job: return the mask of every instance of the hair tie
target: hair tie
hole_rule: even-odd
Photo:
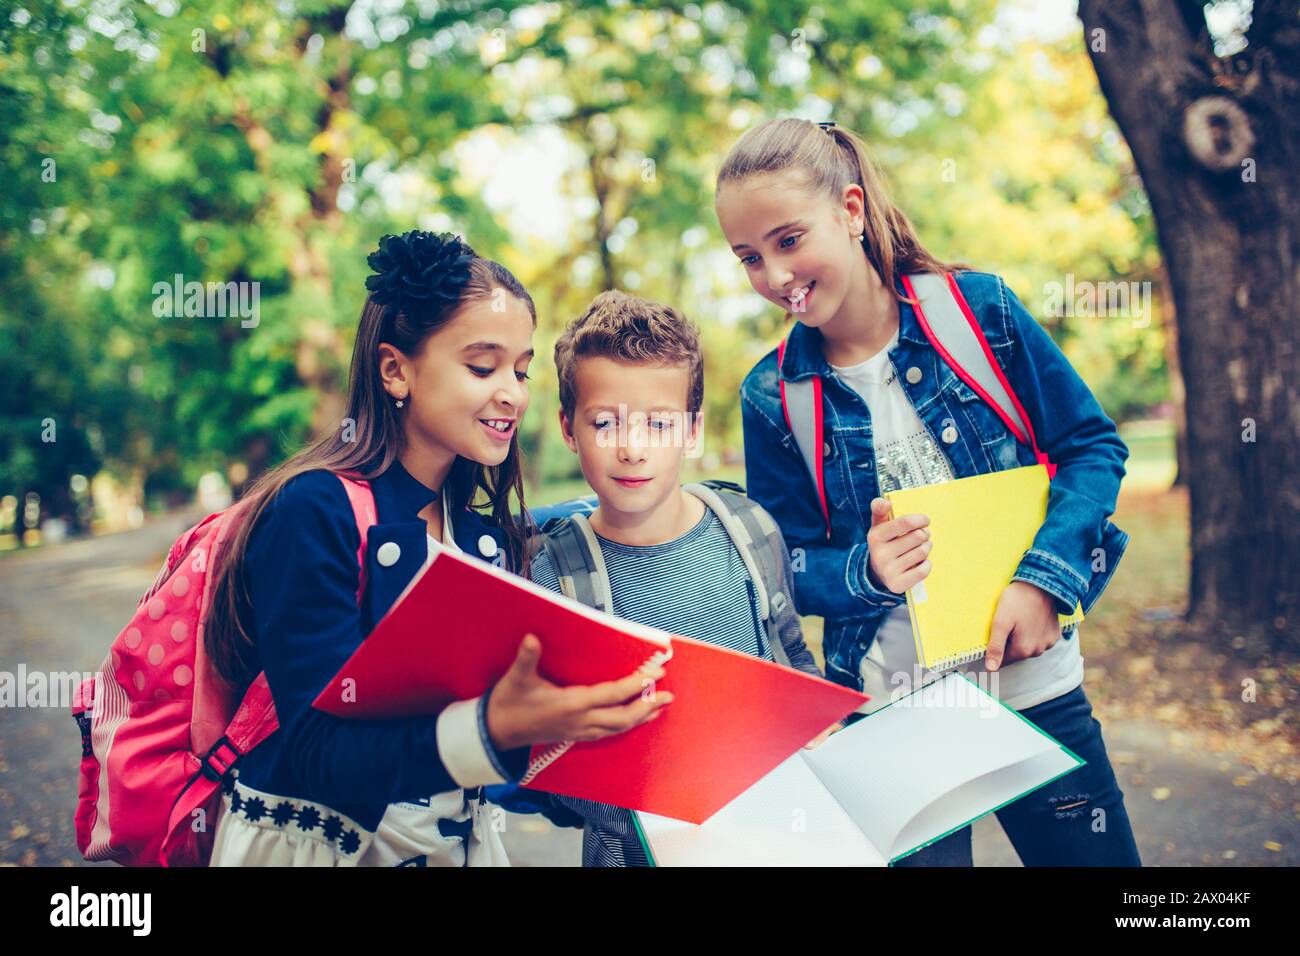
[[[470,264],[475,257],[474,250],[458,236],[447,233],[436,234],[419,230],[412,230],[399,236],[385,235],[379,240],[379,248],[368,256],[367,261],[376,274],[366,277],[365,284],[375,302],[381,305],[395,305],[405,312],[449,305],[459,301],[461,291],[470,279]]]

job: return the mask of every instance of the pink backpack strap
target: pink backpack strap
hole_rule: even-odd
[[[777,375],[784,417],[816,488],[828,540],[832,534],[825,488],[824,467],[824,418],[821,377],[816,375],[797,381],[788,382],[782,377],[781,369],[788,342],[788,336],[779,343],[777,351]]]
[[[368,482],[339,475],[339,479],[343,484],[353,511],[359,534],[359,545],[357,556],[360,571],[357,598],[359,604],[364,593],[367,575],[367,564],[366,557],[368,529],[378,522],[373,492]]]
[[[196,812],[209,807],[224,779],[239,759],[260,744],[279,728],[278,718],[265,673],[260,673],[248,688],[225,733],[200,757],[198,770],[172,807],[160,852],[160,861],[165,865],[206,863],[211,844],[204,850],[197,849],[197,840],[192,826]]]
[[[922,273],[901,277],[904,288],[915,301],[914,311],[927,338],[953,372],[989,405],[1018,440],[1032,449],[1036,460],[1047,468],[1049,478],[1054,476],[1056,467],[1038,445],[1030,418],[996,359],[984,333],[951,273],[935,274]]]
[[[265,673],[260,673],[247,690],[223,737],[207,751],[202,761],[202,774],[213,782],[219,782],[238,758],[252,750],[278,729],[278,719]]]

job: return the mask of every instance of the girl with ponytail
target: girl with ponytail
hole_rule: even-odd
[[[1110,522],[1128,453],[1113,423],[1059,349],[999,276],[940,261],[924,248],[908,218],[891,200],[860,136],[836,125],[789,118],[769,120],[746,132],[727,154],[718,174],[715,205],[721,228],[755,291],[795,319],[781,345],[760,359],[740,387],[749,494],[775,518],[803,569],[794,576],[799,612],[823,617],[827,677],[873,695],[872,709],[931,678],[918,662],[903,592],[922,582],[944,554],[931,544],[925,515],[892,516],[883,492],[1039,463],[1054,469],[1046,518],[999,601],[985,658],[964,665],[981,684],[1087,761],[1085,766],[998,811],[999,819],[1025,865],[1140,865],[1133,835],[1097,723],[1083,689],[1083,664],[1076,627],[1061,628],[1058,615],[1091,608],[1115,569],[1128,537]],[[973,353],[1016,403],[1020,425],[967,382],[925,312],[938,301],[978,347]],[[969,826],[906,859],[909,864],[972,864]]]

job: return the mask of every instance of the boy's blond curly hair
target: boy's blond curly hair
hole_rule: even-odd
[[[576,386],[577,360],[582,357],[603,356],[616,361],[670,366],[685,365],[690,375],[686,411],[691,414],[699,413],[703,399],[703,364],[697,327],[686,316],[672,308],[615,290],[598,294],[583,315],[568,326],[555,345],[554,358],[558,376],[561,408],[568,419],[573,419],[577,401]]]

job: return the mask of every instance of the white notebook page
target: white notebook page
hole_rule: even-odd
[[[799,751],[702,824],[697,825],[647,813],[637,813],[657,865],[820,866],[884,866],[889,861],[869,841],[804,762],[808,751]]]
[[[1002,806],[1028,790],[1075,768],[1079,763],[1060,747],[1008,767],[984,775],[932,803],[913,818],[904,829],[891,849],[891,859],[964,825],[977,813]]]
[[[1054,751],[1073,764],[1056,743],[966,679],[952,673],[832,736],[820,748],[804,753],[807,762],[873,844],[891,859],[931,836],[925,833],[910,844],[901,839],[912,820],[945,795],[954,794],[939,819],[949,819],[953,813],[964,813],[963,822],[997,805],[976,801],[976,792],[964,793],[964,785],[997,771]],[[1010,795],[1016,795],[1034,785],[1018,774],[1007,785],[1019,787]]]

